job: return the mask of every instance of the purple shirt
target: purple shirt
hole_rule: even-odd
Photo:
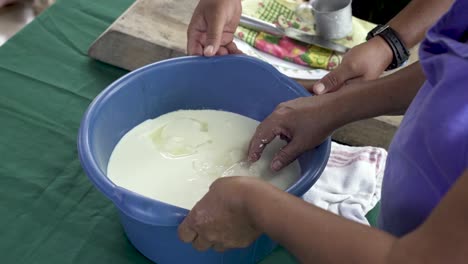
[[[421,225],[455,182],[468,166],[468,14],[468,0],[457,0],[451,8],[428,32],[425,39],[420,48],[420,61],[425,73],[427,80],[411,104],[397,133],[394,138],[389,151],[383,184],[379,225],[384,230],[401,237]]]

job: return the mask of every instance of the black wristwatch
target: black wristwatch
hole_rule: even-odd
[[[366,41],[376,36],[382,37],[388,44],[392,50],[393,54],[393,59],[391,63],[386,70],[391,70],[399,67],[405,63],[409,59],[410,53],[401,40],[398,35],[396,31],[393,30],[390,26],[386,25],[378,25],[372,30],[367,34]]]

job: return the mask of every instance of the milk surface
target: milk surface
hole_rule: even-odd
[[[113,151],[108,165],[107,176],[117,185],[132,191],[151,198],[187,209],[191,209],[208,191],[209,187],[213,181],[220,177],[235,176],[249,176],[258,177],[284,190],[291,186],[300,176],[300,168],[297,161],[277,173],[270,170],[270,163],[274,155],[285,143],[277,138],[267,146],[260,160],[252,164],[246,161],[248,148],[251,139],[259,122],[250,118],[229,112],[212,110],[181,110],[163,115],[155,119],[145,121],[128,132],[119,142]]]

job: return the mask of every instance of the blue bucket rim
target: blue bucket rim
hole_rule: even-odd
[[[185,217],[188,214],[189,210],[144,196],[134,192],[118,186],[113,183],[99,167],[93,154],[92,155],[89,133],[91,120],[93,116],[94,111],[100,107],[100,103],[106,101],[114,93],[123,88],[122,84],[138,75],[156,67],[163,67],[169,64],[173,65],[179,63],[216,63],[234,60],[239,60],[256,64],[264,69],[289,89],[304,97],[311,96],[311,94],[296,82],[281,73],[271,65],[258,59],[242,55],[229,55],[213,57],[188,56],[169,59],[149,64],[133,71],[127,73],[110,84],[96,96],[88,107],[83,116],[79,130],[77,142],[79,160],[86,174],[96,187],[110,199],[118,209],[127,215],[141,222],[152,225],[165,226],[177,226]],[[319,178],[326,166],[331,149],[331,139],[329,136],[323,143],[315,148],[321,148],[324,154],[318,169],[313,177],[307,177],[301,176],[298,181],[288,188],[286,192],[298,196],[302,196]],[[158,215],[154,211],[149,215],[141,210],[134,210],[124,203],[126,197],[139,200],[156,205],[170,211],[163,217]]]

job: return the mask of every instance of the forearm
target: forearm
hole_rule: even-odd
[[[370,263],[374,264],[383,263],[396,239],[388,234],[378,230],[350,221],[309,204],[298,198],[273,188],[266,190],[252,186],[246,195],[246,205],[257,228],[284,246],[303,263]]]
[[[336,92],[321,96],[327,96],[328,105],[335,121],[335,126],[339,127],[355,121],[383,115],[398,114],[403,114],[425,81],[425,76],[419,63],[415,63],[389,76],[372,81],[353,83]]]
[[[388,23],[399,35],[402,40],[409,49],[422,40],[428,28],[434,24],[440,17],[440,16],[446,12],[454,0],[412,0],[403,10]]]
[[[433,211],[425,222],[412,232],[400,238],[395,237],[383,231],[353,222],[309,204],[298,198],[275,188],[268,184],[244,184],[242,198],[249,219],[257,230],[266,234],[285,247],[299,259],[301,263],[331,264],[352,263],[366,264],[423,263],[427,264],[438,263],[465,263],[468,256],[466,249],[468,245],[466,220],[468,216],[468,199],[466,193],[468,186],[468,168],[458,179]]]

